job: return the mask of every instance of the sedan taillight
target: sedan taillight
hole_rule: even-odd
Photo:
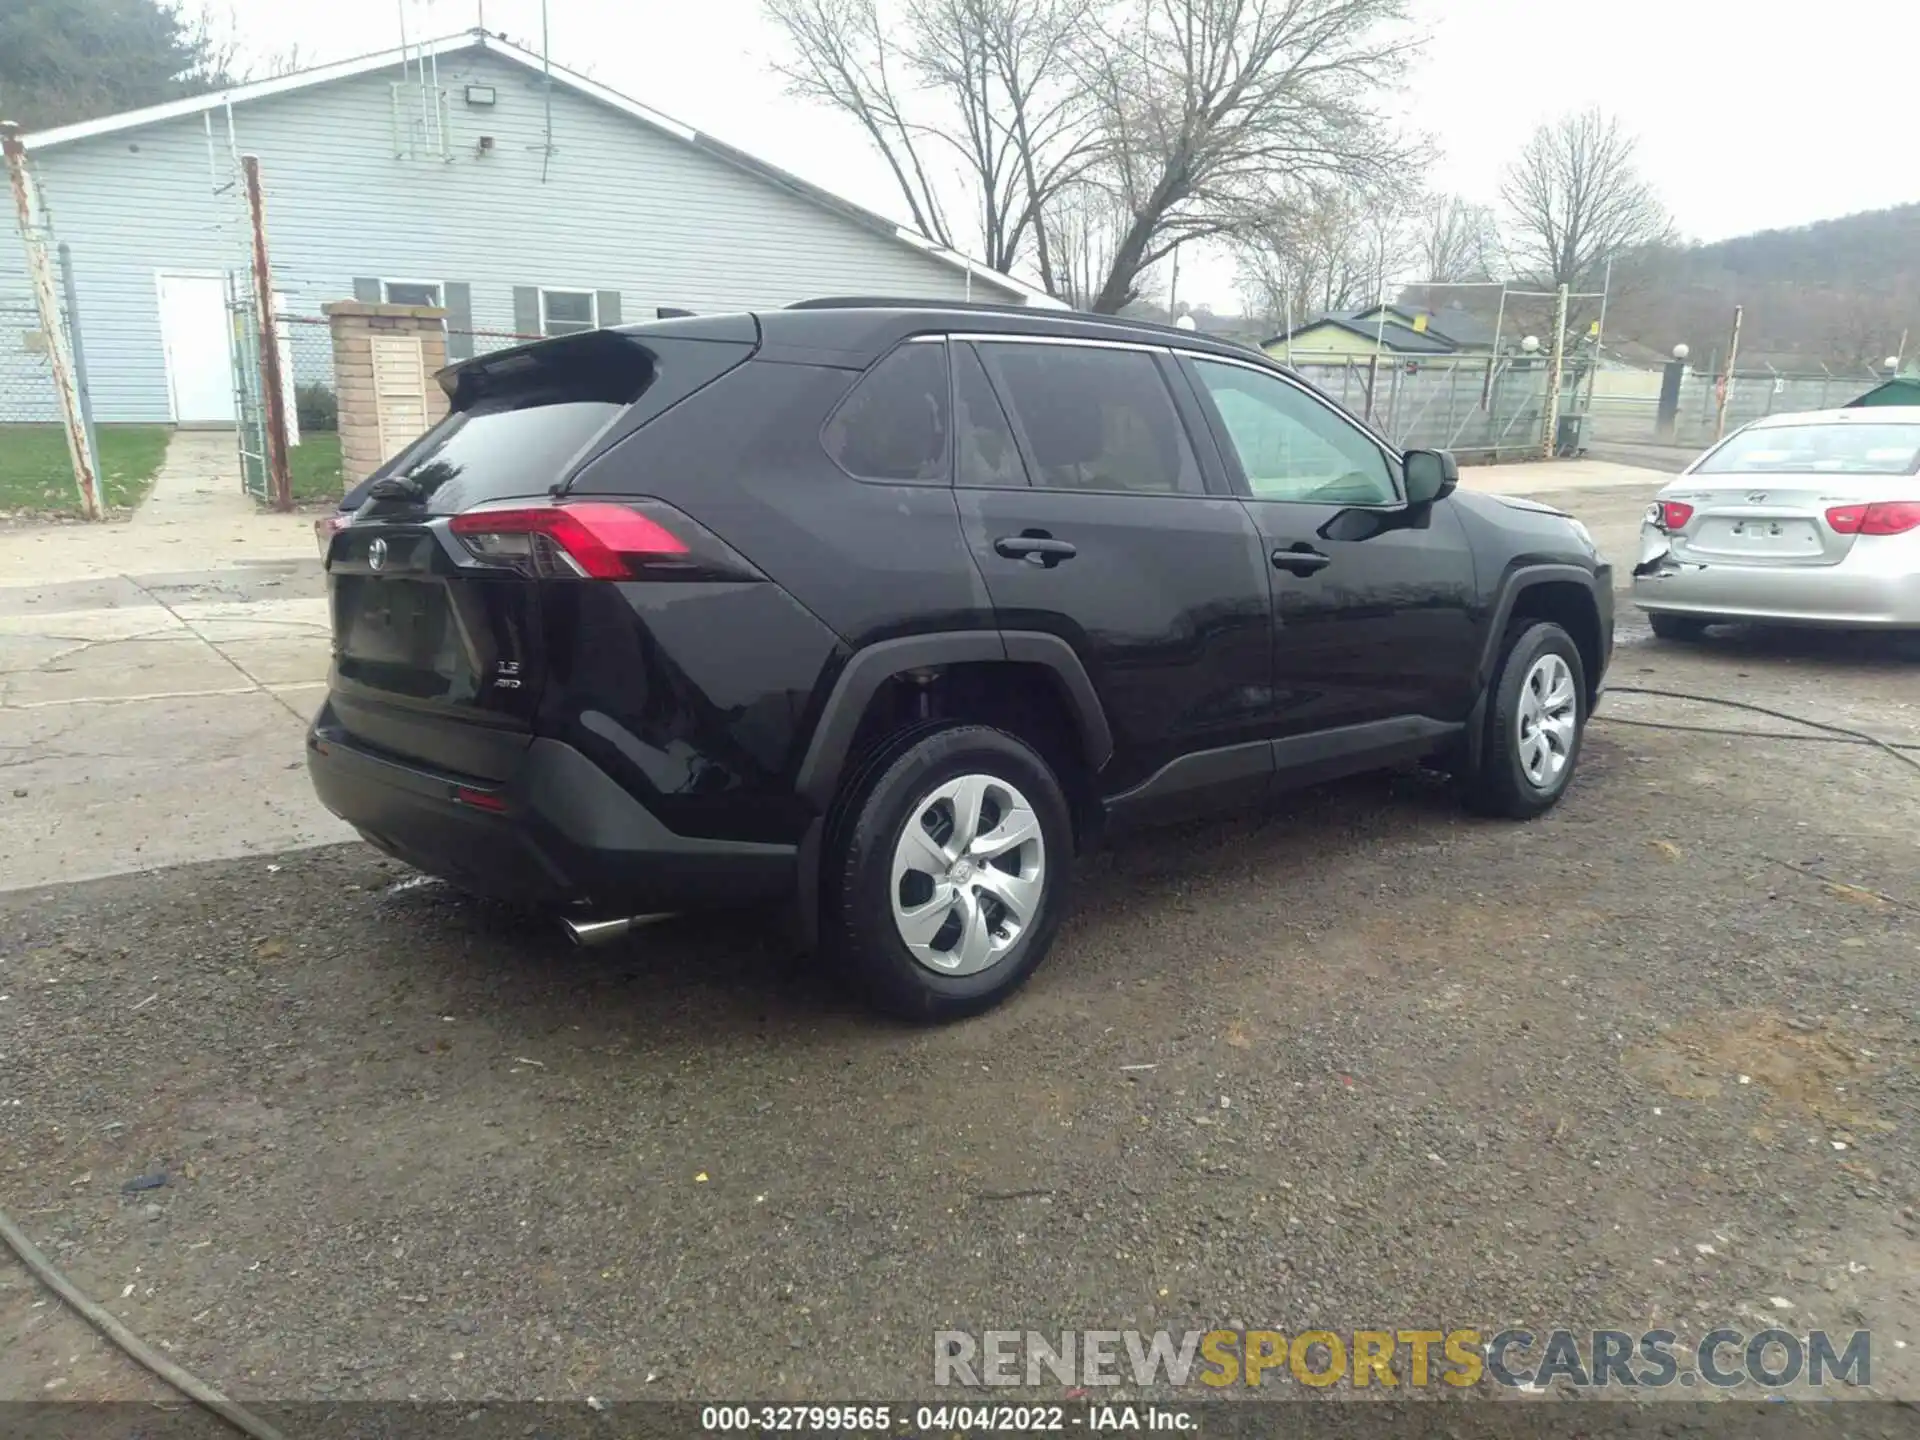
[[[1825,513],[1828,524],[1836,533],[1854,535],[1888,535],[1901,534],[1920,526],[1920,502],[1880,502],[1866,505],[1848,505],[1829,508]]]
[[[1673,531],[1683,528],[1691,518],[1695,508],[1686,502],[1674,501],[1662,501],[1651,506],[1647,517],[1649,521],[1661,529]]]

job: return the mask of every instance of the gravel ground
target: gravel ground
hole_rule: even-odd
[[[752,917],[669,924],[617,949],[576,952],[545,927],[457,897],[354,845],[8,895],[0,912],[0,1202],[85,1289],[177,1360],[240,1398],[896,1397],[929,1393],[934,1328],[1500,1326],[1871,1328],[1874,1393],[1919,1398],[1920,1289],[1916,774],[1873,749],[1630,728],[1624,718],[1780,729],[1773,721],[1619,695],[1590,730],[1579,782],[1556,813],[1525,826],[1468,819],[1424,776],[1376,777],[1306,792],[1265,818],[1159,833],[1087,863],[1076,915],[1030,989],[991,1017],[932,1033],[880,1023],[832,991]],[[1655,646],[1626,612],[1613,683],[1743,696],[1920,743],[1920,667],[1897,647],[1736,636],[1698,647]],[[0,1398],[145,1397],[161,1393],[11,1266],[0,1271]]]

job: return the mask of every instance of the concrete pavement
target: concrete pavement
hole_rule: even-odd
[[[125,524],[51,526],[0,532],[0,890],[348,838],[351,833],[314,803],[302,766],[301,735],[324,687],[328,655],[326,600],[307,517],[262,515],[241,490],[231,434],[181,431],[145,505]]]
[[[261,514],[242,490],[230,433],[177,433],[152,494],[128,523],[0,530],[0,891],[198,860],[237,857],[347,839],[352,833],[317,805],[305,777],[303,729],[323,693],[329,650],[324,580],[314,553],[310,517]],[[1462,474],[1468,488],[1509,493],[1552,493],[1566,504],[1591,491],[1626,515],[1632,493],[1663,478],[1632,467],[1580,460],[1470,469]]]

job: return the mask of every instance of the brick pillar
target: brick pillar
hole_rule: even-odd
[[[342,300],[322,306],[330,322],[344,485],[350,489],[415,438],[395,417],[408,411],[408,397],[389,393],[387,434],[383,446],[381,402],[374,383],[374,336],[397,332],[418,338],[425,385],[420,398],[428,428],[447,414],[447,398],[433,377],[447,363],[443,308]]]

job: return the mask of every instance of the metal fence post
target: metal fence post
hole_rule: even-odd
[[[99,449],[96,430],[91,406],[90,391],[70,245],[61,241],[56,248],[73,360],[74,377],[83,424],[95,474],[98,475]]]
[[[1724,437],[1730,400],[1735,382],[1734,378],[1744,306],[1736,305],[1734,313],[1728,358],[1720,389],[1714,428],[1713,443],[1718,444]]]
[[[0,125],[0,150],[4,151],[21,236],[41,327],[45,334],[73,472],[84,516],[91,521],[103,518],[103,509],[89,426],[84,417],[51,266],[34,218],[36,209],[25,149],[16,124]]]
[[[1546,396],[1543,415],[1542,458],[1554,459],[1557,448],[1557,428],[1562,386],[1562,370],[1565,360],[1565,341],[1569,286],[1562,284],[1557,289],[1553,340],[1550,356],[1550,366],[1546,381]]]
[[[278,332],[274,316],[274,296],[265,226],[264,203],[257,155],[244,155],[242,161],[251,227],[255,317],[259,335],[261,381],[263,389],[266,462],[276,511],[293,510],[286,407]]]

